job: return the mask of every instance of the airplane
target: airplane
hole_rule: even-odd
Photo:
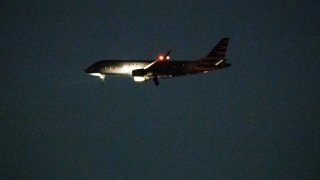
[[[170,78],[178,76],[188,75],[200,73],[206,73],[210,71],[226,68],[231,66],[231,64],[227,63],[225,57],[226,52],[229,40],[229,38],[222,38],[219,42],[206,56],[198,59],[194,61],[189,61],[185,60],[181,61],[170,61],[169,55],[171,51],[170,49],[165,55],[160,55],[157,59],[153,61],[147,60],[102,60],[95,63],[87,68],[85,72],[93,76],[97,76],[104,81],[107,76],[118,76],[133,77],[134,82],[142,82],[150,80],[153,80],[155,85],[158,86],[159,82],[158,78],[164,78],[162,79]]]

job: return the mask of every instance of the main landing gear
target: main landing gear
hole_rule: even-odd
[[[158,77],[156,75],[153,79],[155,85],[158,86],[160,84],[158,80]]]

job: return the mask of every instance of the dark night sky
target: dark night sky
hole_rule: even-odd
[[[320,1],[215,1],[171,0],[138,2],[126,0],[122,1],[16,1],[2,0],[0,4],[0,33],[0,78],[1,86],[0,97],[1,179],[59,179],[63,178],[78,179],[205,179],[209,178],[222,179],[319,179],[320,125],[320,70]],[[234,65],[230,68],[206,74],[163,80],[158,88],[151,82],[136,85],[131,78],[109,77],[104,85],[97,78],[86,75],[83,69],[101,59],[153,59],[160,53],[172,49],[172,59],[194,59],[205,55],[223,37],[231,37],[227,58]]]

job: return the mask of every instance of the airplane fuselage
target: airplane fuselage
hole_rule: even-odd
[[[147,70],[160,77],[168,77],[184,75],[192,74],[210,71],[214,68],[219,69],[222,67],[220,66],[215,68],[213,63],[200,63],[196,61],[166,61],[159,63],[156,67],[152,67]],[[139,60],[103,60],[94,64],[86,69],[86,73],[99,73],[103,75],[111,75],[128,76],[132,76],[132,72],[137,69],[142,69],[153,61]]]

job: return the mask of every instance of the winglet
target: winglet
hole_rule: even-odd
[[[166,54],[165,57],[169,56],[171,52],[171,48]]]
[[[206,57],[212,57],[219,58],[223,59],[225,56],[229,40],[229,38],[224,38],[222,39],[221,39],[217,45],[216,45],[214,49],[212,49]]]

